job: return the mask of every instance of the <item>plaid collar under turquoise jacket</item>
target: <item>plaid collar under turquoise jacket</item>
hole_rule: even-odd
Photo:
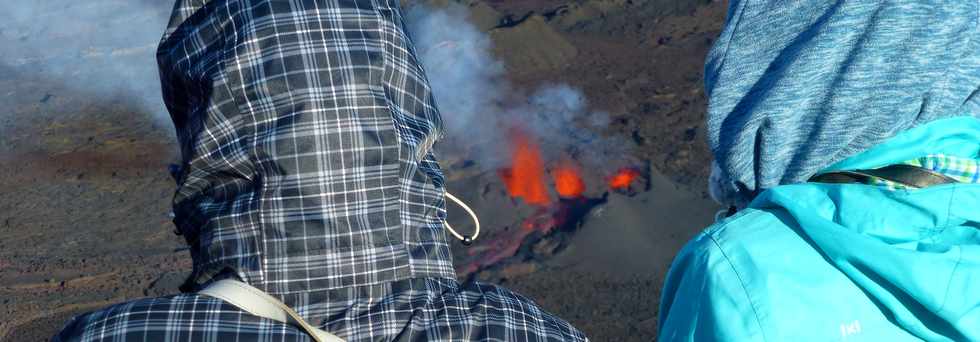
[[[935,154],[914,159],[901,163],[902,164],[920,167],[945,175],[961,183],[980,183],[980,159],[974,158],[967,158],[941,154]],[[879,185],[893,190],[910,189],[905,185],[883,179],[872,177],[869,184]]]

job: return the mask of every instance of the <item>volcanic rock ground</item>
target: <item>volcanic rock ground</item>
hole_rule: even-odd
[[[623,159],[643,168],[644,178],[631,193],[604,190],[599,172],[584,171],[590,198],[605,198],[605,203],[585,212],[580,222],[560,236],[544,237],[515,257],[464,277],[498,282],[532,298],[547,309],[572,322],[596,341],[647,341],[655,339],[659,290],[669,263],[683,243],[711,222],[715,207],[704,192],[710,158],[704,139],[705,101],[701,83],[703,58],[719,31],[725,15],[725,3],[696,0],[458,0],[472,8],[473,21],[491,34],[495,54],[505,62],[509,78],[519,87],[531,88],[542,83],[564,82],[583,90],[592,108],[611,114],[610,124],[595,133],[625,141]],[[131,299],[171,294],[190,269],[189,256],[167,217],[174,186],[166,171],[167,164],[178,159],[171,128],[122,98],[95,96],[32,75],[30,71],[0,65],[0,165],[0,318],[0,341],[31,341],[48,339],[70,316]],[[469,170],[464,156],[445,155],[448,186],[480,211],[489,240],[506,234],[532,212],[524,205],[507,197],[496,174]],[[467,247],[453,243],[459,267],[473,258]],[[451,222],[466,228],[465,216],[450,208]]]

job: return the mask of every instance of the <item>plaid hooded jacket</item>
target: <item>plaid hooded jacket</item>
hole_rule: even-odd
[[[458,284],[443,226],[445,221],[443,177],[430,149],[442,133],[440,115],[403,23],[397,0],[178,0],[157,53],[164,96],[176,127],[183,158],[174,205],[176,225],[191,247],[194,270],[184,289],[190,292],[216,279],[234,276],[282,300],[314,325],[351,341],[402,340],[582,341],[586,338],[569,324],[545,312],[528,299],[500,287],[480,283]],[[305,333],[291,326],[252,316],[220,300],[189,293],[124,303],[74,318],[55,339],[69,341],[189,341],[308,341]]]

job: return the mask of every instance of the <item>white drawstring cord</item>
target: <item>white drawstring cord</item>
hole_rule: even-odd
[[[727,209],[723,209],[716,212],[714,216],[714,222],[717,223],[727,218],[728,211]]]
[[[480,223],[478,218],[474,211],[461,200],[456,197],[450,193],[446,191],[446,197],[453,201],[462,208],[470,215],[473,220],[475,224],[475,229],[472,237],[465,237],[460,234],[454,230],[447,220],[446,224],[445,222],[446,227],[452,235],[461,241],[465,245],[469,245],[476,240],[480,233]]]
[[[727,209],[716,212],[715,217],[715,221],[716,223],[734,215],[738,211],[737,207],[733,206],[731,206]]]

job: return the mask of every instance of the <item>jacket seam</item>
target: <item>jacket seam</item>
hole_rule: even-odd
[[[719,75],[723,66],[728,59],[728,55],[731,49],[731,45],[735,38],[735,37],[739,30],[739,27],[745,14],[744,13],[747,9],[749,0],[744,0],[741,4],[741,6],[737,9],[738,13],[734,18],[729,18],[732,20],[730,24],[732,25],[731,35],[729,35],[725,41],[722,55],[718,67]]]
[[[949,200],[947,204],[945,219],[942,226],[944,229],[950,226],[950,217],[952,216],[954,201],[956,197],[958,186],[954,184],[950,189]]]
[[[949,292],[957,271],[961,263],[962,263],[963,255],[962,249],[959,249],[959,253],[956,264],[955,264],[951,273],[950,274],[950,278],[947,283],[943,298],[943,303],[933,312],[938,314],[944,310],[949,298]]]
[[[244,271],[236,268],[236,271],[245,283],[268,290],[270,289],[267,262],[268,255],[265,240],[265,217],[261,214],[264,195],[262,188],[264,184],[260,184],[251,191],[252,200],[259,209],[255,216],[256,232],[257,236],[251,238],[258,265],[258,270]],[[216,25],[224,41],[218,63],[223,71],[229,62],[235,59],[234,52],[243,42],[244,33],[240,35],[239,26],[235,18],[241,16],[241,11],[233,14],[229,4],[224,4],[223,9],[227,14],[227,22]],[[237,80],[228,73],[219,73],[219,77],[223,79],[222,86],[227,91],[232,102],[240,113],[248,113],[254,122],[257,113],[252,107],[245,90],[244,71],[239,68]],[[256,177],[257,170],[260,166],[254,155],[254,146],[258,140],[258,129],[253,127],[252,131],[245,134],[240,134],[235,130],[231,130],[237,144],[242,145],[249,161],[253,163],[249,181],[255,182],[260,180],[265,183],[265,178]],[[228,42],[228,24],[232,34],[231,43]],[[233,85],[241,85],[241,93],[235,91]],[[241,63],[234,60],[236,65]],[[251,137],[246,135],[251,132]],[[255,273],[258,277],[252,277]],[[237,5],[242,6],[239,1]]]
[[[949,292],[957,271],[961,263],[962,263],[963,255],[962,249],[959,249],[959,254],[956,262],[951,273],[944,292],[943,301],[941,305],[936,309],[935,313],[939,314],[938,313],[944,310],[945,306],[948,302]],[[944,227],[948,227],[952,210],[953,203],[956,196],[955,195],[958,187],[954,186],[951,190],[950,199],[947,208],[946,222],[944,223]]]
[[[385,95],[385,104],[388,114],[386,120],[390,121],[397,148],[395,164],[397,164],[399,174],[396,187],[392,190],[397,200],[394,204],[399,210],[397,217],[398,231],[394,233],[386,233],[386,241],[392,241],[391,234],[397,234],[400,241],[391,247],[400,247],[407,255],[405,263],[408,267],[410,276],[416,274],[416,264],[411,257],[412,252],[410,247],[411,233],[406,222],[400,213],[404,209],[405,195],[403,180],[406,170],[409,166],[404,165],[409,158],[402,156],[405,151],[405,138],[402,134],[403,129],[398,120],[398,115],[405,115],[401,107],[393,103],[390,93],[389,74],[393,64],[391,54],[387,53],[398,38],[400,32],[394,20],[400,20],[400,13],[389,8],[381,9],[381,4],[376,0],[371,0],[371,10],[378,20],[379,37],[382,41],[381,48],[384,52],[381,57],[381,70],[371,72],[380,73],[379,84]],[[390,25],[396,28],[385,34],[385,25]],[[393,280],[400,280],[405,279],[397,276]],[[373,78],[369,77],[369,82],[373,82]],[[382,163],[386,162],[382,158]]]
[[[710,235],[708,237],[725,259],[729,266],[735,274],[738,280],[738,284],[742,289],[747,301],[752,309],[758,327],[764,341],[768,341],[767,337],[760,318],[759,311],[756,305],[753,301],[746,286],[742,276],[734,265],[734,264],[721,246],[714,236]]]

